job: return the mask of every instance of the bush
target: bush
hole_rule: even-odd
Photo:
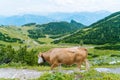
[[[118,54],[111,54],[110,58],[111,57],[120,57],[120,55]]]
[[[12,46],[7,46],[5,47],[1,47],[0,50],[0,64],[9,63],[13,62],[14,63],[18,63],[30,65],[36,65],[37,63],[37,53],[36,55],[37,51],[34,50],[28,51],[26,46],[22,47],[21,47],[17,50],[16,51],[13,47],[12,49]]]
[[[95,47],[95,49],[108,50],[120,50],[120,45],[107,45],[107,46]]]
[[[7,46],[5,47],[1,47],[0,50],[0,64],[7,63],[9,63],[13,61],[15,53],[14,48],[13,50],[12,46]]]

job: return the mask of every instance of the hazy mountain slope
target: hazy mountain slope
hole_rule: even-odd
[[[55,42],[55,43],[59,42],[68,43],[77,43],[84,42],[86,44],[99,44],[114,43],[120,43],[120,12],[117,12],[97,22],[86,28],[82,29],[78,32],[74,34],[70,35],[70,36],[60,40],[56,41]]]
[[[45,24],[50,22],[54,22],[59,21],[57,22],[61,21],[65,21],[70,22],[72,19],[83,24],[88,25],[89,25],[107,16],[111,14],[110,12],[104,11],[100,11],[96,12],[82,12],[66,13],[58,13],[60,12],[56,13],[50,13],[46,15],[40,15],[42,14],[37,15],[33,15],[27,14],[23,15],[19,15],[6,17],[0,16],[0,25],[15,25],[19,26],[25,24],[30,23]]]
[[[69,22],[73,19],[76,21],[86,25],[89,25],[107,16],[111,14],[110,12],[106,11],[100,11],[96,12],[81,12],[67,13],[57,13],[49,14],[48,17],[53,19],[57,21],[68,21]]]
[[[33,23],[34,22],[40,24],[47,23],[51,21],[55,21],[51,19],[44,16],[35,15],[31,15],[27,14],[28,15],[20,15],[7,17],[2,18],[4,17],[0,18],[0,24],[3,25],[15,25],[19,26],[27,23]]]

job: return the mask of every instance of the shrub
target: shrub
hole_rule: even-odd
[[[107,46],[95,47],[95,49],[108,50],[120,50],[120,45],[107,45]]]
[[[120,55],[118,54],[111,54],[110,58],[111,57],[120,57]]]
[[[17,50],[16,51],[13,47],[12,49],[12,46],[7,46],[5,47],[1,47],[0,50],[0,64],[8,63],[15,62],[13,63],[18,63],[30,65],[36,65],[37,63],[37,55],[36,52],[38,51],[34,50],[28,51],[26,46],[22,47],[21,47]]]

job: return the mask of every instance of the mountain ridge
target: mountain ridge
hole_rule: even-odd
[[[98,20],[99,20],[111,14],[110,12],[104,11],[100,11],[98,12],[81,12],[65,13],[58,13],[60,12],[56,13],[51,13],[47,15],[42,15],[38,14],[40,15],[30,14],[18,15],[5,17],[1,16],[0,17],[0,25],[14,25],[19,26],[29,23],[45,24],[50,22],[54,22],[65,21],[70,22],[72,19],[83,24],[88,25],[89,25],[97,21]]]
[[[29,37],[34,38],[45,37],[45,33],[47,35],[52,35],[56,36],[54,35],[58,36],[62,35],[61,36],[69,33],[77,30],[86,26],[73,20],[72,19],[70,23],[64,21],[56,22],[51,22],[46,24],[38,25],[39,24],[35,25],[37,27],[32,30],[30,30],[28,31],[30,35],[29,36]]]
[[[86,44],[105,44],[109,43],[111,44],[120,43],[120,12],[118,12],[111,14],[111,15],[104,18],[105,19],[100,20],[97,22],[83,29],[82,29],[76,33],[62,39],[57,41],[54,41],[54,43],[62,42],[63,43],[78,43],[82,42]]]

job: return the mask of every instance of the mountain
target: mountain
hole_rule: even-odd
[[[12,26],[8,25],[10,26],[1,25],[0,28],[0,46],[8,45],[11,44],[9,45],[13,44],[14,46],[19,45],[17,46],[22,45],[32,45],[32,46],[34,45],[35,46],[40,44],[38,43],[43,44],[43,42],[41,42],[40,43],[39,38],[43,38],[43,37],[47,39],[50,37],[53,38],[57,38],[67,34],[71,34],[70,33],[78,30],[79,29],[84,27],[86,25],[84,25],[73,20],[72,19],[70,23],[62,21],[60,22],[52,22],[45,24],[41,24],[43,25],[34,23],[25,24],[21,27]]]
[[[76,21],[86,25],[89,25],[107,16],[111,14],[110,12],[106,11],[98,11],[94,12],[80,12],[66,13],[53,13],[48,15],[47,17],[53,19],[57,21],[65,21],[69,22],[73,19]]]
[[[55,21],[51,19],[44,16],[35,15],[31,15],[27,14],[25,15],[21,15],[6,17],[0,17],[0,24],[3,25],[13,25],[20,26],[27,23],[36,23],[40,24],[47,23],[53,21]]]
[[[58,22],[51,22],[47,24],[38,25],[36,24],[34,29],[32,30],[27,31],[29,32],[29,36],[32,38],[36,38],[45,37],[45,35],[49,35],[52,36],[53,39],[53,35],[54,36],[58,37],[59,35],[59,37],[64,35],[67,34],[68,34],[77,30],[84,27],[86,25],[84,25],[73,20],[72,19],[70,23],[64,21]]]
[[[112,44],[116,43],[120,43],[120,12],[117,12],[110,15],[111,16],[106,17],[103,19],[91,25],[86,28],[82,29],[79,31],[71,35],[60,40],[54,41],[54,43],[62,42],[63,43],[78,43],[93,44],[103,44],[112,43]]]
[[[106,11],[99,11],[97,12],[82,12],[66,13],[58,13],[60,12],[55,13],[51,13],[44,15],[41,14],[37,15],[27,14],[23,15],[19,15],[6,17],[0,16],[0,25],[13,25],[20,26],[24,24],[30,23],[45,24],[51,22],[56,22],[65,21],[70,22],[72,19],[83,24],[88,25],[89,25],[107,16],[111,14],[110,12]]]

